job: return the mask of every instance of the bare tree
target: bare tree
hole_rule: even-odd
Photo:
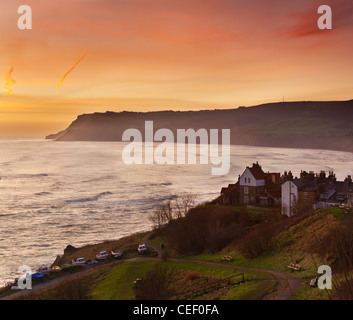
[[[155,229],[159,230],[165,224],[163,211],[161,207],[159,206],[149,215],[149,219],[152,223],[153,224]]]
[[[163,204],[160,207],[161,212],[162,210],[162,214],[164,218],[165,223],[168,223],[173,220],[174,216],[174,211],[173,204],[171,200],[170,199],[167,203]]]
[[[171,200],[167,201],[169,202],[160,205],[150,214],[149,219],[153,224],[156,229],[159,229],[164,225],[168,223],[173,220],[174,215],[173,212],[173,205]]]
[[[196,196],[191,193],[187,193],[182,195],[175,199],[174,203],[175,213],[175,218],[180,218],[185,217],[189,210],[194,207],[196,200]]]
[[[155,229],[160,230],[163,226],[167,224],[173,220],[185,217],[187,213],[195,204],[195,200],[196,198],[194,194],[188,193],[189,194],[184,194],[178,197],[174,200],[170,200],[160,205],[149,215],[149,219],[154,225]]]

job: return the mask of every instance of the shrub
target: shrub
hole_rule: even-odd
[[[144,278],[139,286],[136,290],[136,298],[142,300],[166,300],[172,296],[172,292],[168,286],[168,270],[167,266],[163,263],[158,263],[151,269],[147,271]]]
[[[187,273],[184,278],[184,280],[185,282],[194,280],[199,278],[200,276],[200,274],[196,271],[192,271],[188,273]]]
[[[277,231],[273,224],[268,224],[257,227],[251,231],[240,241],[239,245],[239,249],[243,256],[247,258],[252,259],[262,255],[272,249],[273,245],[273,239]]]
[[[245,211],[240,211],[228,206],[202,206],[190,210],[185,217],[174,220],[169,223],[164,227],[162,232],[170,247],[171,247],[180,254],[198,254],[204,252],[216,252],[222,249],[230,243],[241,238],[245,233],[248,227],[260,222],[262,220],[257,216]]]
[[[93,281],[91,276],[76,276],[75,278],[63,280],[50,289],[44,290],[21,297],[19,300],[88,300],[89,296],[92,286]]]

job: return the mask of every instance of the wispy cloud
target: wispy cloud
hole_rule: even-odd
[[[291,13],[288,17],[288,21],[294,21],[288,27],[284,28],[283,34],[290,38],[316,37],[323,37],[328,35],[318,28],[317,22],[320,16],[318,9],[323,3],[317,0],[316,0],[305,3],[303,11]],[[333,16],[333,29],[335,30],[345,28],[353,28],[353,2],[349,0],[329,0],[324,3],[332,8]]]

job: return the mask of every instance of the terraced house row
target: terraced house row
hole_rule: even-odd
[[[337,181],[334,171],[327,174],[324,170],[318,173],[302,171],[299,178],[292,175],[291,171],[282,173],[276,172],[264,172],[258,163],[253,163],[252,167],[247,167],[236,183],[231,184],[221,190],[221,203],[225,205],[241,205],[260,208],[271,208],[276,207],[280,209],[282,213],[288,216],[296,215],[304,210],[323,208],[333,206],[347,206],[352,205],[353,199],[353,186],[351,174],[347,176],[344,181]]]

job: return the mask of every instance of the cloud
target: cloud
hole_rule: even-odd
[[[318,12],[318,8],[323,4],[322,1],[315,0],[307,4],[307,6],[304,11],[292,13],[288,15],[288,21],[294,21],[291,25],[285,28],[282,34],[289,38],[321,37],[327,36],[327,30],[325,31],[319,29],[317,23],[321,15]],[[332,8],[333,16],[333,31],[352,27],[353,19],[353,2],[350,0],[329,0],[324,3]]]
[[[10,94],[13,92],[11,88],[13,86],[17,83],[16,82],[13,78],[12,80],[12,74],[14,70],[13,66],[11,65],[10,64],[9,70],[5,73],[4,78],[4,84],[2,88],[5,92],[5,95],[9,95]]]

